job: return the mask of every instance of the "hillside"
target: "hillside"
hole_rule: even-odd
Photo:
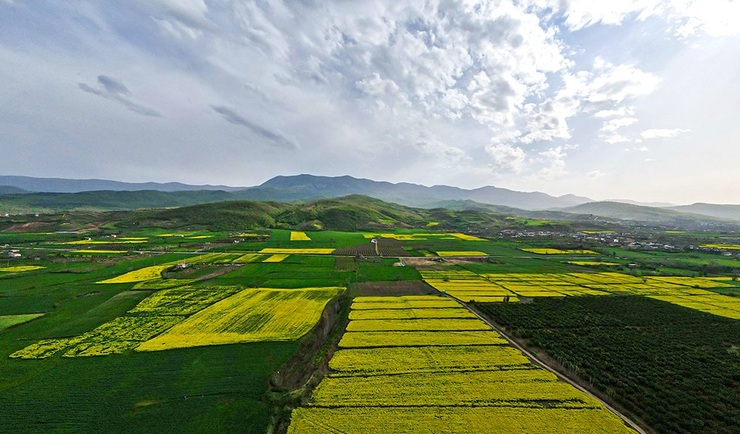
[[[674,206],[667,209],[675,211],[706,215],[718,218],[734,220],[740,221],[740,205],[720,204],[696,203],[695,204],[683,206]]]
[[[596,215],[601,217],[625,220],[670,224],[695,224],[701,222],[717,222],[722,220],[727,221],[727,219],[719,219],[715,217],[691,213],[675,211],[670,209],[658,208],[614,202],[592,202],[558,210],[567,213]]]

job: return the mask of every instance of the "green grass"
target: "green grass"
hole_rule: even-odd
[[[0,331],[7,328],[30,321],[39,317],[43,316],[43,314],[28,314],[8,315],[0,316]]]
[[[91,358],[65,359],[57,357],[40,361],[6,360],[0,365],[0,404],[3,432],[159,432],[266,432],[270,410],[262,398],[267,389],[269,376],[298,348],[296,342],[276,343],[272,342],[174,350],[142,354],[138,353]]]

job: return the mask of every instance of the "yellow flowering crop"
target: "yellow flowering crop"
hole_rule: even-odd
[[[482,407],[349,407],[327,408],[310,407],[293,409],[288,434],[319,433],[413,434],[421,432],[455,434],[529,434],[533,433],[566,434],[576,433],[583,434],[629,434],[634,432],[626,427],[618,417],[603,408],[593,409]]]
[[[452,235],[461,240],[468,241],[486,241],[485,239],[481,238],[471,235],[460,233],[454,233],[450,235]]]
[[[265,254],[330,254],[336,249],[330,248],[264,248],[258,253]]]
[[[497,345],[485,346],[452,346],[400,347],[343,349],[336,352],[329,363],[331,369],[341,374],[362,375],[394,374],[415,372],[419,373],[472,371],[479,370],[493,370],[523,366],[530,366],[530,361],[517,350],[509,346]]]
[[[291,231],[290,236],[290,240],[293,241],[311,241],[310,237],[304,232],[295,231]]]
[[[298,339],[310,330],[319,319],[324,307],[332,298],[341,293],[345,289],[338,287],[322,288],[282,289],[247,289],[218,302],[188,318],[165,333],[140,345],[136,351],[152,351],[199,346],[264,341],[285,341]]]
[[[13,273],[33,271],[38,270],[46,268],[42,266],[9,266],[11,267],[6,267],[0,268],[0,272],[6,272]]]
[[[98,282],[98,284],[127,283],[139,282],[161,278],[161,273],[172,265],[170,264],[165,264],[163,265],[152,266],[129,272],[119,276]]]
[[[352,406],[391,406],[395,405],[412,406],[506,406],[538,407],[540,402],[547,401],[548,407],[583,408],[597,408],[599,405],[597,401],[567,383],[558,381],[555,375],[543,369],[512,369],[503,371],[443,372],[433,374],[419,373],[392,375],[348,376],[331,376],[324,379],[314,391],[312,397],[312,405],[320,407]]]
[[[475,330],[486,330],[491,328],[486,324],[477,318],[451,319],[424,318],[422,319],[401,319],[369,320],[354,320],[349,323],[347,327],[347,331],[445,331],[462,330],[466,331]]]
[[[455,308],[430,308],[408,309],[382,309],[352,310],[349,315],[349,320],[371,320],[394,319],[432,318],[477,318],[468,310],[461,307]]]
[[[506,340],[493,330],[484,330],[480,331],[400,331],[378,332],[345,332],[339,344],[339,348],[360,348],[406,346],[461,346],[484,345],[502,345],[507,344]]]
[[[274,254],[269,257],[263,260],[262,262],[267,263],[274,263],[281,262],[291,255],[287,254]]]
[[[488,256],[489,254],[479,251],[436,251],[437,255],[441,257],[469,257]]]

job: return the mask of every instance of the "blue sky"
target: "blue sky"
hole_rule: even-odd
[[[349,175],[387,181],[455,185],[467,188],[489,185],[554,194],[574,193],[594,198],[689,203],[693,202],[740,203],[740,11],[740,2],[725,0],[637,0],[609,2],[595,0],[463,1],[232,1],[167,0],[64,2],[0,0],[0,170],[1,174],[147,181],[253,185],[275,176],[292,174]]]

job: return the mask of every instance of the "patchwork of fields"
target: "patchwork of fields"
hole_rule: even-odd
[[[737,298],[718,294],[708,290],[713,288],[734,287],[718,279],[705,278],[651,276],[641,278],[624,274],[607,272],[601,273],[533,274],[524,273],[514,274],[479,274],[469,271],[422,271],[421,273],[426,282],[437,289],[465,302],[516,302],[522,297],[557,297],[591,295],[641,295],[718,315],[740,320],[740,302]]]
[[[333,372],[316,387],[309,405],[293,410],[289,433],[320,432],[451,432],[524,433],[550,431],[555,425],[563,432],[631,432],[618,417],[606,410],[600,403],[532,363],[483,322],[447,298],[436,296],[366,297],[355,297],[350,314],[351,320],[336,352],[328,365]]]
[[[480,311],[536,340],[550,357],[585,374],[605,396],[628,396],[621,404],[635,415],[638,407],[653,407],[649,426],[663,432],[726,432],[715,427],[738,426],[735,400],[737,339],[733,322],[740,318],[739,284],[730,277],[698,277],[701,273],[668,271],[640,276],[613,271],[632,260],[613,254],[614,262],[603,262],[593,250],[530,248],[518,241],[490,240],[460,233],[435,232],[430,228],[389,233],[273,230],[231,233],[139,229],[117,236],[59,233],[0,235],[0,242],[29,243],[23,260],[0,267],[0,371],[0,418],[4,431],[168,431],[167,421],[183,420],[183,431],[266,432],[274,410],[287,419],[291,403],[305,400],[307,405],[293,409],[289,432],[527,432],[633,432],[598,402],[536,365],[460,303],[475,302]],[[329,372],[308,398],[304,383],[284,392],[275,382],[314,339],[302,339],[324,315],[321,325],[346,319],[338,313],[351,297],[348,323],[341,337],[317,338],[303,368],[312,372],[325,362]],[[647,392],[633,409],[630,399],[650,376],[658,378],[664,364],[668,373],[659,399]],[[655,323],[632,314],[631,307],[642,309]],[[325,351],[333,356],[327,361],[311,351]],[[679,409],[661,419],[657,416],[667,408]],[[709,258],[732,266],[738,260]],[[324,313],[327,304],[339,296],[341,300]],[[629,318],[606,318],[619,312]],[[281,418],[276,426],[289,427]]]

